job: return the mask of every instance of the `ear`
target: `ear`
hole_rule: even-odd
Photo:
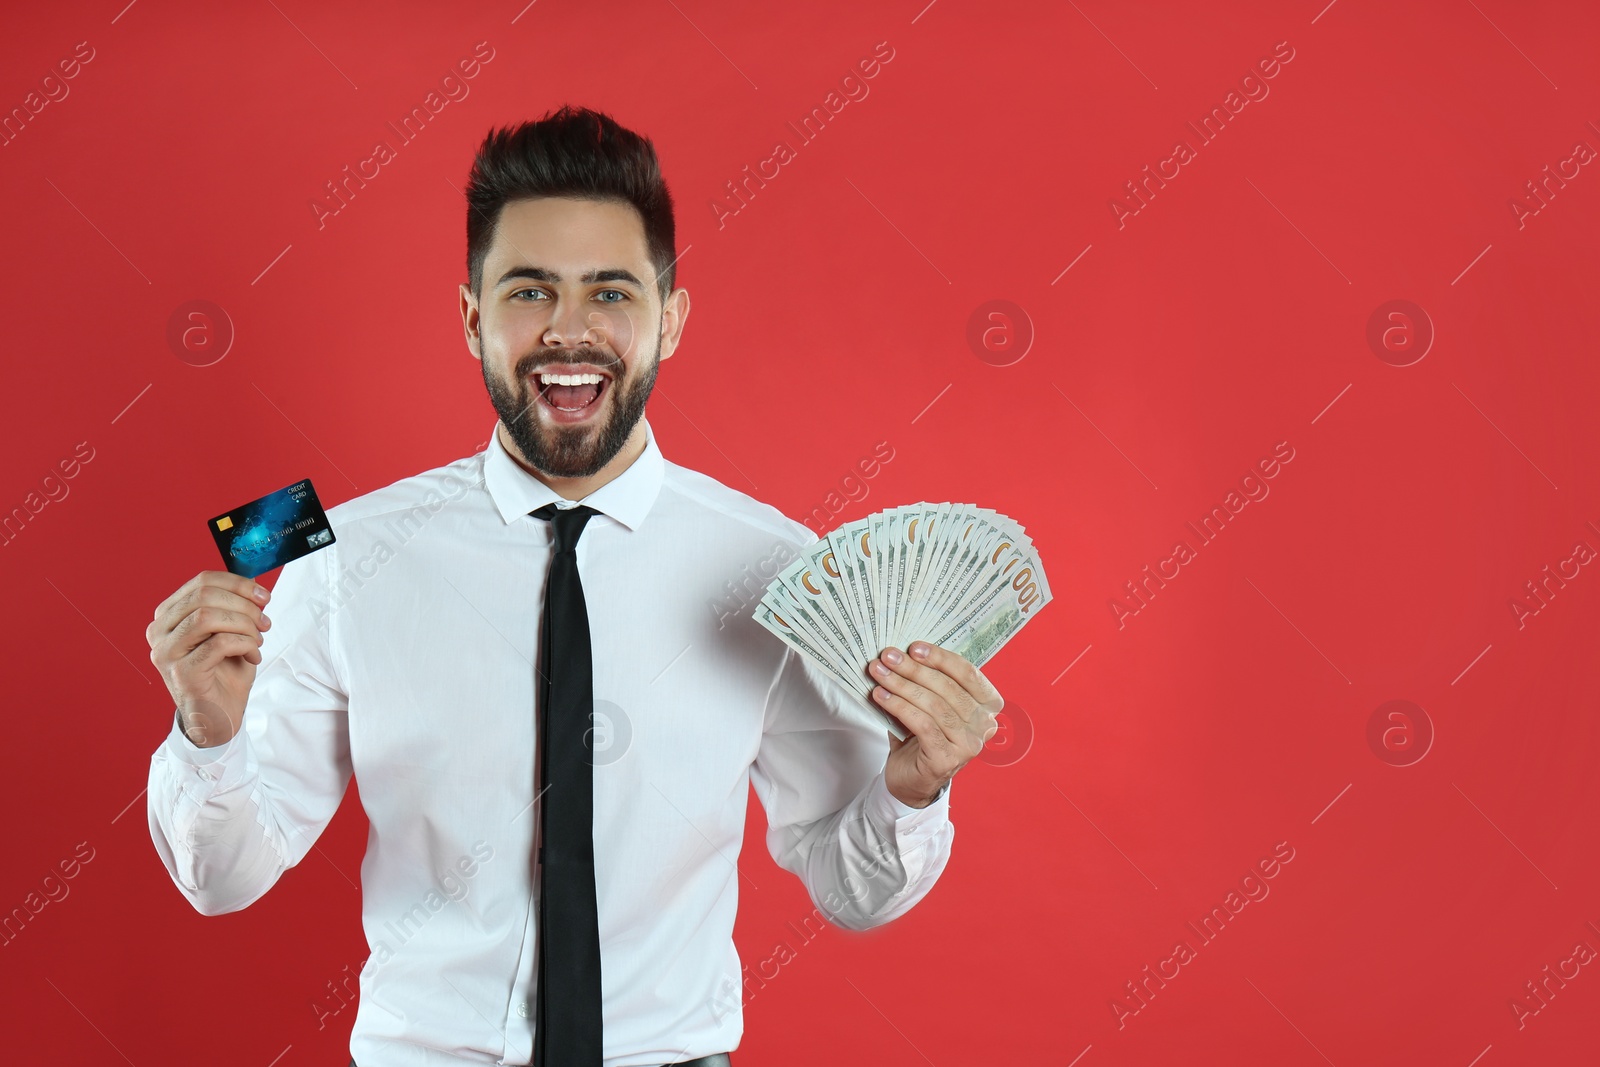
[[[470,353],[474,359],[481,361],[481,322],[477,300],[473,296],[469,284],[463,283],[459,286],[460,310],[462,315],[465,339]]]
[[[659,360],[664,360],[670,357],[678,346],[690,308],[689,294],[685,288],[677,288],[669,297],[663,307],[662,318],[662,331]]]

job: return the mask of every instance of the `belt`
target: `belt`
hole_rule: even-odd
[[[727,1053],[718,1053],[686,1061],[675,1061],[671,1064],[662,1067],[731,1067],[731,1059]],[[356,1061],[352,1058],[350,1062],[350,1067],[357,1067]]]

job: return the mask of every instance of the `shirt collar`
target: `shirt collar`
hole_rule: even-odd
[[[619,475],[576,503],[584,504],[634,530],[641,524],[657,498],[664,476],[664,460],[647,420],[642,420],[646,434],[645,450]],[[498,437],[498,421],[491,433],[485,461],[485,483],[504,521],[508,524],[547,504],[563,502],[565,498],[528,472],[506,451]]]

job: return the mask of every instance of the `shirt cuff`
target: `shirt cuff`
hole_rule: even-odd
[[[242,728],[228,741],[221,745],[205,748],[193,744],[182,730],[178,713],[175,707],[174,721],[165,742],[166,750],[176,761],[192,769],[200,777],[211,782],[222,784],[224,774],[235,767],[241,773],[246,763],[246,743],[241,740]],[[229,780],[237,778],[238,772],[229,776]]]
[[[898,834],[904,834],[932,824],[947,823],[951,783],[946,783],[939,796],[925,807],[916,808],[904,803],[888,791],[884,772],[880,771],[871,789],[868,800],[868,810],[879,816],[882,824],[893,826]]]

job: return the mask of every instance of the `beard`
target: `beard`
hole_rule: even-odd
[[[544,349],[517,360],[513,381],[508,382],[493,371],[489,360],[482,358],[482,340],[478,345],[485,385],[498,416],[527,462],[546,476],[581,479],[598,473],[618,454],[643,415],[657,376],[661,339],[659,334],[655,354],[624,380],[621,361],[588,347]],[[587,363],[614,376],[604,388],[610,394],[611,413],[598,425],[579,425],[543,424],[535,409],[540,402],[533,375],[540,366],[557,363]],[[594,403],[608,402],[603,396]]]

